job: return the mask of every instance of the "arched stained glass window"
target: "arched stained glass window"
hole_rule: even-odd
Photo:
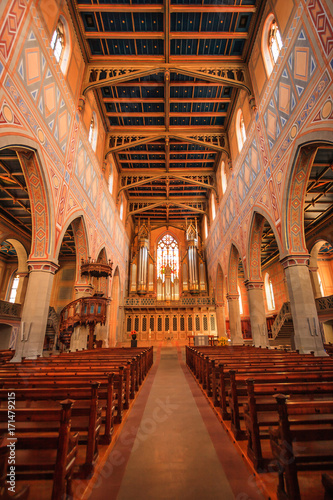
[[[262,50],[263,59],[266,71],[268,78],[271,74],[274,66],[278,59],[281,49],[283,45],[281,34],[273,13],[270,13],[267,17],[263,28],[261,44]]]
[[[267,303],[267,306],[268,310],[274,310],[275,308],[275,303],[273,287],[272,282],[268,273],[266,273],[265,278],[265,291]]]
[[[15,303],[16,296],[19,283],[19,276],[15,275],[12,281],[11,289],[10,294],[9,302]]]
[[[280,51],[282,47],[282,41],[279,29],[277,24],[275,20],[273,20],[270,28],[269,37],[269,46],[272,58],[273,58],[274,62],[275,64],[279,56]]]
[[[246,132],[244,120],[242,110],[239,108],[237,112],[236,119],[236,133],[239,151],[241,151],[244,144],[246,140]]]
[[[159,242],[157,246],[157,278],[160,278],[164,283],[165,279],[165,275],[168,270],[171,274],[171,281],[174,282],[175,278],[178,278],[179,274],[179,247],[177,242],[170,234],[166,234]]]
[[[55,30],[52,37],[51,43],[51,47],[53,50],[54,55],[58,63],[59,62],[60,62],[62,57],[65,45],[64,28],[64,26],[60,19]]]

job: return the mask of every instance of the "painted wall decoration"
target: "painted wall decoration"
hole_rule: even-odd
[[[101,197],[100,216],[101,220],[109,234],[112,237],[114,226],[114,216],[115,218],[114,212],[109,202],[109,197],[103,190]]]
[[[81,139],[80,138],[78,147],[77,154],[75,169],[75,174],[85,192],[86,193],[94,208],[96,208],[97,202],[97,196],[99,185],[98,177],[91,160],[89,155]]]
[[[58,144],[63,155],[65,155],[70,128],[71,122],[71,115],[68,110],[60,88],[57,83],[54,75],[52,66],[50,66],[33,29],[31,29],[23,46],[17,65],[17,71],[30,99],[33,103],[37,110]]]
[[[317,63],[304,27],[302,26],[298,34],[294,45],[282,70],[280,77],[276,83],[274,90],[264,115],[264,120],[267,133],[268,142],[270,150],[272,150],[280,135],[296,108],[311,81],[315,76],[317,67]]]
[[[239,200],[241,204],[257,178],[259,174],[261,169],[257,147],[255,138],[253,140],[243,163],[239,171],[236,179],[236,183]]]

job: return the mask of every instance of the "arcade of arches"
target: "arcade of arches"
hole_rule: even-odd
[[[16,349],[15,359],[32,358],[51,350],[85,349],[89,343],[104,346],[128,345],[134,330],[140,346],[168,341],[186,344],[189,336],[208,335],[231,343],[270,347],[285,345],[304,353],[325,354],[324,344],[333,342],[333,35],[332,4],[328,1],[285,0],[225,2],[136,2],[103,3],[77,0],[11,0],[0,4],[0,349]],[[95,296],[96,315],[94,328],[79,320],[66,329],[68,314]]]

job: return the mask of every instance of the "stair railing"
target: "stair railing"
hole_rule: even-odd
[[[290,303],[291,302],[284,302],[282,306],[272,325],[271,329],[272,333],[272,340],[274,340],[277,336],[286,320],[288,320],[292,318],[291,314]]]

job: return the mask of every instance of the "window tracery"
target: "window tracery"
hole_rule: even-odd
[[[65,44],[64,26],[61,20],[59,20],[56,28],[53,34],[51,41],[51,47],[53,50],[54,55],[58,63],[61,63],[62,57],[64,52]]]
[[[166,273],[170,268],[171,276],[171,281],[174,282],[175,278],[179,278],[179,247],[177,242],[170,234],[166,234],[159,242],[157,246],[157,278],[161,279],[164,284],[165,280]]]

